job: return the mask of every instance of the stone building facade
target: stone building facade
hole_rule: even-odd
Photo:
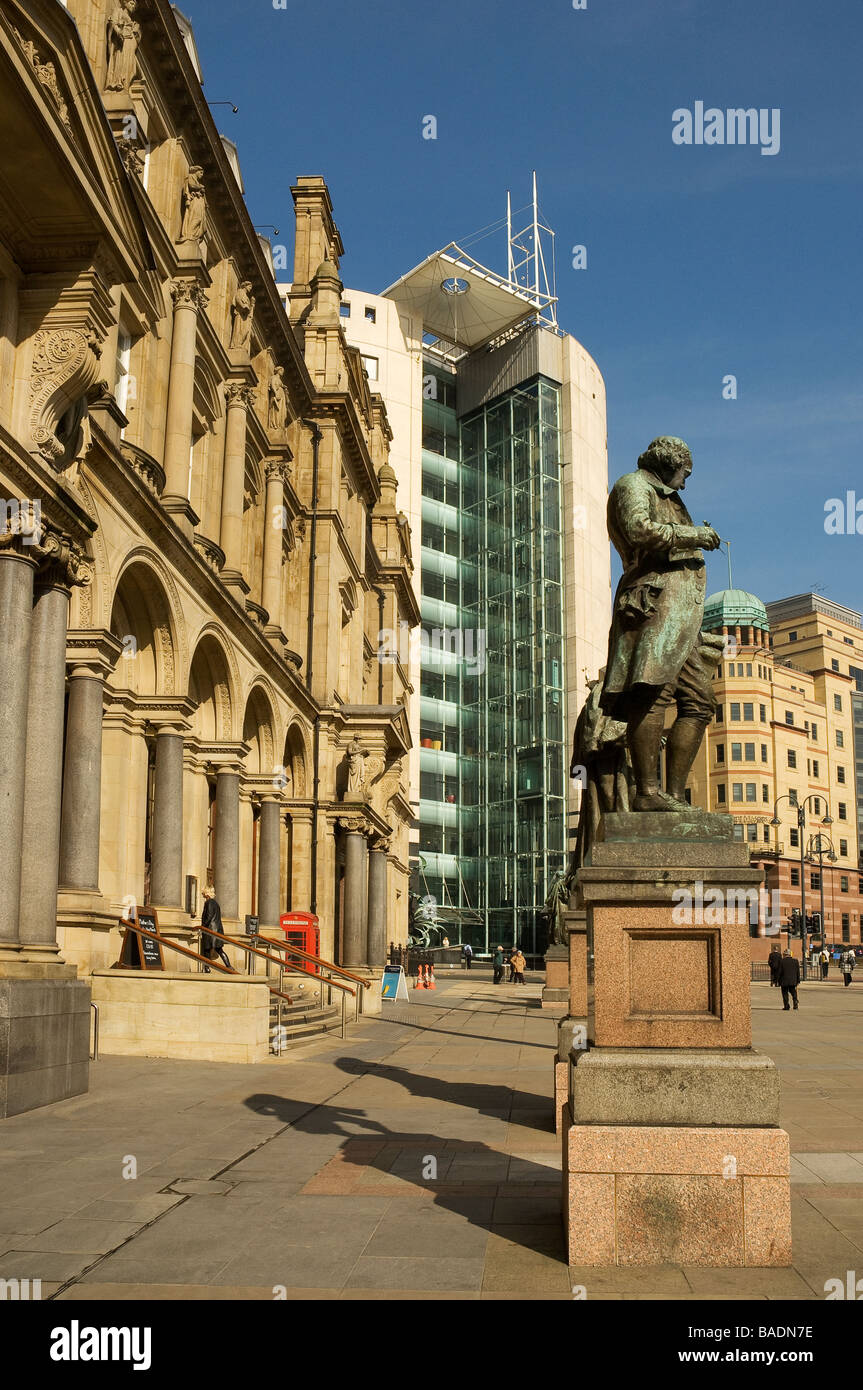
[[[153,905],[166,936],[194,945],[204,885],[214,882],[227,932],[242,932],[246,913],[272,928],[288,908],[319,915],[322,956],[353,967],[381,967],[387,941],[407,935],[409,684],[401,665],[378,662],[379,631],[418,622],[409,527],[399,508],[386,411],[340,327],[339,236],[324,180],[302,177],[293,190],[298,224],[290,319],[277,290],[270,257],[246,210],[236,152],[212,123],[189,27],[165,0],[3,1],[0,11],[1,88],[6,144],[0,187],[0,774],[0,986],[22,1019],[56,1018],[25,1067],[11,1037],[0,1032],[0,1115],[86,1088],[87,975],[118,960],[119,917],[129,902]]]

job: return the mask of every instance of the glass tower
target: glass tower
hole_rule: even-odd
[[[420,839],[421,892],[429,894],[459,925],[461,938],[480,950],[519,943],[529,954],[546,947],[538,932],[537,912],[565,861],[566,777],[560,401],[559,386],[541,375],[521,383],[459,417],[456,374],[428,361],[424,369],[422,516],[422,631]]]

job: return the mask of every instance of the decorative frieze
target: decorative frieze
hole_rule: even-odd
[[[74,133],[66,100],[58,80],[56,70],[52,62],[43,62],[34,42],[25,38],[17,28],[13,31],[28,61],[41,85],[51,98],[58,115],[68,134],[74,139]]]

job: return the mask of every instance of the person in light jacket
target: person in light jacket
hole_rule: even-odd
[[[511,966],[513,973],[513,983],[525,985],[524,972],[526,965],[526,959],[520,947],[517,947],[511,958]]]
[[[856,963],[854,954],[850,948],[843,953],[841,960],[841,969],[843,973],[845,987],[849,986],[852,981],[852,976]]]

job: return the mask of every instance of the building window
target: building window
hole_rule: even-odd
[[[813,741],[817,742],[818,736],[817,728],[817,724],[813,722],[811,726],[811,737]]]
[[[763,827],[763,837],[764,843],[769,845],[770,839],[770,830],[769,826],[765,825]]]
[[[746,743],[744,746],[744,759],[748,762],[755,762],[755,743]]]
[[[364,317],[366,321],[373,324],[376,323],[376,309],[371,306],[366,306],[364,312]]]
[[[833,701],[834,712],[842,712],[842,698],[840,694],[834,694]]]
[[[847,807],[846,803],[840,802],[838,805],[838,819],[843,820],[847,820]]]
[[[731,712],[730,717],[732,722],[740,722],[740,704],[736,702],[732,702],[730,708]]]
[[[726,787],[720,784],[717,788],[717,803],[721,805],[726,804]]]
[[[819,760],[812,760],[812,775],[817,779],[820,775],[820,765]]]
[[[738,677],[742,678],[744,673],[743,663],[737,663],[737,673]]]
[[[743,718],[745,722],[754,722],[754,704],[750,702],[745,702],[743,705]]]
[[[746,802],[755,802],[757,799],[757,783],[746,783]]]
[[[746,663],[746,676],[751,677],[753,672],[752,663]]]
[[[844,733],[841,729],[837,729],[835,739],[836,747],[840,748],[844,748]]]
[[[785,722],[787,726],[794,726],[794,718],[793,711],[785,710]]]
[[[816,815],[820,815],[821,808],[820,801],[820,797],[815,797],[813,801],[813,813]]]
[[[717,723],[723,722],[723,705],[717,705],[715,716],[715,719]]]
[[[757,824],[751,824],[747,826],[747,841],[751,843],[757,843],[758,837],[758,828]]]
[[[839,848],[840,857],[847,857],[848,851],[848,842],[844,839],[840,839],[840,850]]]
[[[339,309],[340,317],[346,319],[351,317],[351,308],[350,303],[342,302]]]
[[[742,744],[737,742],[732,742],[731,747],[731,757],[733,762],[738,762],[742,761]]]
[[[821,877],[818,871],[810,873],[810,886],[812,890],[820,889],[821,885]]]
[[[735,823],[733,826],[733,838],[737,841],[743,841],[744,837],[744,828],[742,824]]]
[[[732,783],[732,802],[743,802],[743,783]]]
[[[716,744],[716,762],[722,764],[725,762],[725,749],[724,744]]]
[[[735,673],[735,667],[734,663],[729,663],[729,677],[734,679]]]
[[[792,848],[799,848],[799,830],[795,827],[789,830],[789,841]]]
[[[789,789],[788,795],[790,804],[795,807],[798,805],[797,794],[796,789],[791,788],[793,789]]]
[[[798,634],[796,630],[788,632],[788,638],[789,642],[796,642],[798,639]]]
[[[763,744],[761,746],[761,762],[765,764],[768,762],[768,752],[767,745]]]
[[[850,918],[848,913],[842,913],[841,917],[842,931],[842,939],[843,943],[850,943]]]
[[[797,762],[796,751],[789,749],[787,753],[787,764],[789,768],[796,769],[797,767]]]
[[[842,875],[840,878],[840,892],[845,893],[849,893],[849,881],[848,876]]]
[[[760,715],[760,722],[765,723],[767,722],[767,718],[766,705],[760,703],[759,707]]]
[[[769,804],[769,788],[766,782],[762,787],[762,801]]]
[[[846,781],[845,770],[844,766],[837,766],[836,773],[837,771],[837,782],[844,785]]]
[[[362,358],[363,365],[370,381],[378,381],[378,376],[379,358],[364,355]]]
[[[800,873],[799,868],[792,867],[790,870],[790,883],[792,887],[800,887]]]
[[[838,673],[840,668],[838,659],[831,659],[831,667],[832,671]]]

